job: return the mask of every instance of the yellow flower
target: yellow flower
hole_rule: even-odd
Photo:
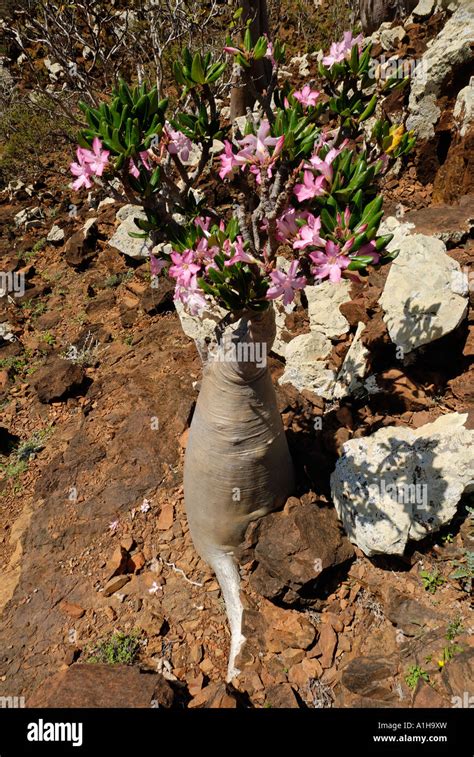
[[[397,127],[391,129],[390,131],[391,143],[389,147],[384,151],[388,154],[392,153],[397,148],[401,141],[403,137],[404,133],[404,128],[403,123]]]

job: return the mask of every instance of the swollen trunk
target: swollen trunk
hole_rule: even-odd
[[[275,330],[273,309],[269,308],[265,313],[242,318],[237,329],[226,333],[217,352],[204,368],[201,390],[192,421],[185,459],[184,474],[185,503],[193,542],[198,552],[214,570],[222,589],[231,628],[231,644],[228,679],[238,673],[234,661],[244,641],[241,629],[243,607],[240,599],[239,574],[232,552],[241,543],[248,523],[284,504],[293,486],[293,468],[281,419],[277,408],[276,397],[266,363],[266,356],[273,342]]]

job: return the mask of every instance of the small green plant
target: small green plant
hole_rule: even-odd
[[[104,283],[104,288],[114,288],[120,284],[124,282],[129,281],[133,276],[134,272],[131,268],[125,272],[113,274],[106,279]]]
[[[450,576],[450,577],[459,581],[462,587],[466,592],[470,593],[472,589],[474,577],[474,551],[465,550],[464,555],[462,559],[453,561],[453,565],[457,568]]]
[[[442,542],[445,544],[449,544],[453,542],[454,540],[453,534],[449,533],[442,537]]]
[[[464,628],[460,616],[449,623],[447,628],[446,637],[448,641],[453,641],[456,636],[460,635],[464,632]]]
[[[432,594],[435,594],[437,589],[441,587],[446,581],[439,573],[440,572],[436,569],[431,573],[426,570],[422,570],[420,574],[425,591],[427,591]]]
[[[444,647],[440,658],[438,661],[438,665],[441,669],[447,663],[458,653],[463,651],[462,647],[456,644],[452,644]]]
[[[133,336],[134,335],[130,334],[124,337],[124,344],[131,346],[133,341]]]
[[[82,326],[87,320],[87,315],[84,311],[80,311],[77,315],[71,318],[71,322],[76,323]]]
[[[405,677],[405,680],[410,689],[415,689],[417,685],[419,680],[421,679],[428,683],[430,682],[429,673],[419,666],[410,666]]]
[[[34,306],[32,310],[31,317],[36,319],[38,317],[43,314],[47,311],[47,307],[46,303],[40,301]]]
[[[10,372],[14,375],[21,373],[25,368],[27,364],[29,356],[29,354],[26,350],[21,356],[11,356],[7,358],[0,359],[0,370],[6,370]]]
[[[12,460],[5,463],[0,463],[0,473],[4,479],[13,480],[13,492],[16,494],[22,488],[18,478],[27,470],[29,459],[44,448],[44,441],[49,437],[52,432],[52,427],[48,426],[47,428],[33,434],[31,438],[21,443],[17,447],[11,454]]]
[[[25,252],[20,254],[20,257],[24,259],[28,263],[32,258],[46,246],[47,242],[46,238],[42,238],[37,241],[31,249]]]
[[[53,346],[55,343],[55,338],[53,334],[50,334],[52,333],[48,331],[43,334],[42,335],[41,339],[49,345]]]
[[[103,663],[111,665],[115,665],[119,664],[126,665],[132,665],[136,659],[140,650],[140,643],[142,632],[138,631],[134,631],[128,635],[121,632],[117,632],[113,634],[108,638],[98,643],[96,647],[92,650],[88,662],[91,663]]]

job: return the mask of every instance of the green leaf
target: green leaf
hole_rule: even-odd
[[[366,120],[371,116],[372,116],[375,110],[377,102],[377,94],[374,94],[372,98],[366,108],[360,116],[358,121],[361,123]]]
[[[201,54],[197,52],[194,57],[192,62],[191,73],[192,79],[195,83],[201,84],[205,83],[206,79],[205,73],[202,64]]]

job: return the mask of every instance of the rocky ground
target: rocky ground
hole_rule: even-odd
[[[193,550],[183,508],[182,461],[202,370],[194,342],[184,334],[168,285],[151,288],[148,263],[108,244],[120,223],[117,203],[90,204],[69,192],[66,156],[57,156],[58,164],[34,186],[12,185],[3,192],[0,207],[2,270],[25,274],[26,293],[0,299],[1,498],[0,503],[0,696],[25,696],[27,704],[112,705],[211,707],[449,707],[473,679],[474,614],[467,586],[452,576],[456,560],[474,548],[474,523],[467,510],[473,499],[465,493],[452,521],[420,541],[410,541],[403,555],[368,557],[345,536],[332,503],[330,477],[346,444],[387,427],[417,429],[449,413],[468,413],[465,429],[474,429],[473,394],[474,302],[466,302],[459,323],[441,328],[400,360],[379,300],[387,287],[388,267],[349,287],[343,302],[332,307],[342,324],[330,332],[321,321],[315,329],[311,301],[305,300],[280,324],[278,349],[269,357],[278,400],[298,476],[297,490],[283,509],[250,528],[241,555],[247,643],[241,656],[242,673],[229,687],[224,684],[229,640],[218,582]],[[447,246],[439,253],[459,265],[468,281],[474,259],[472,123],[463,134],[455,115],[459,92],[469,81],[464,62],[441,85],[438,102],[441,112],[430,136],[421,140],[402,175],[386,177],[386,211],[415,232]],[[328,344],[322,369],[338,376],[356,336],[364,348],[364,368],[352,390],[339,396],[317,392],[319,375],[304,374],[305,386],[278,382],[291,364],[293,338],[312,339],[317,331]],[[133,667],[84,664],[114,631],[138,637],[140,647]],[[398,53],[422,57],[427,43],[444,29],[444,14],[406,24]]]

